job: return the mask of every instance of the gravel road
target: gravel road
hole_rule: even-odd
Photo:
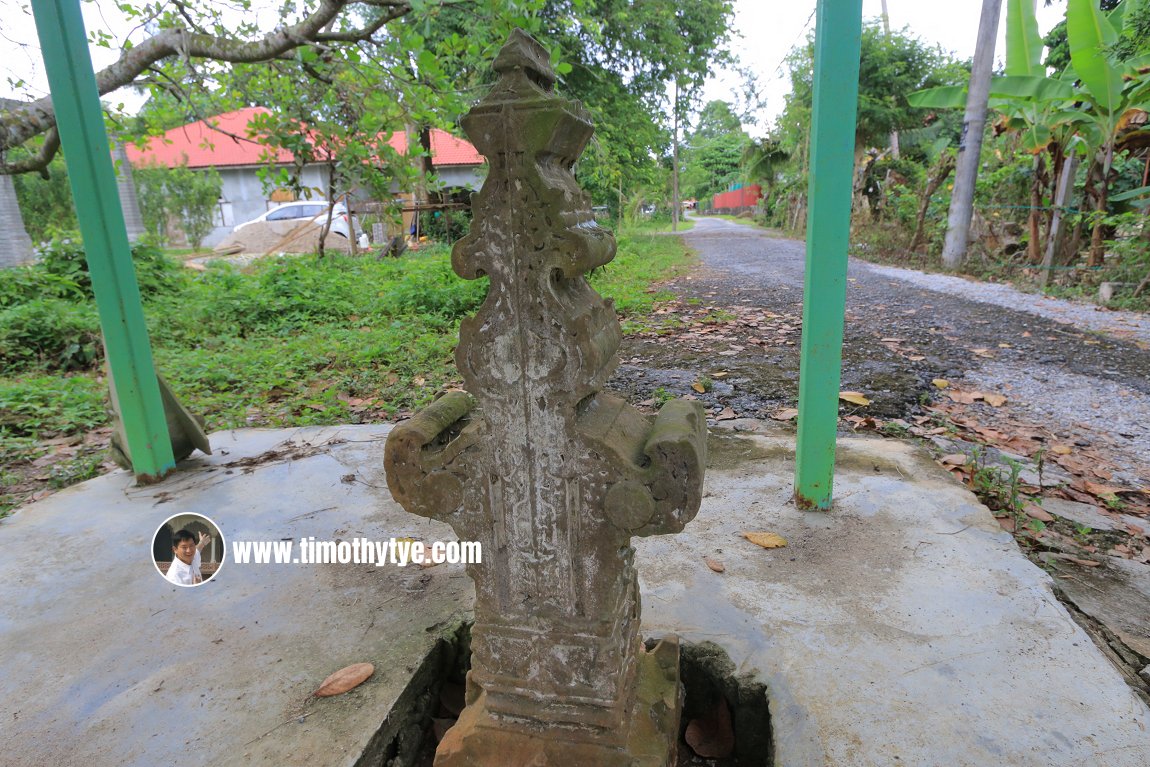
[[[1091,306],[1026,294],[1005,286],[876,265],[850,259],[842,388],[864,392],[873,402],[864,413],[893,419],[911,414],[925,394],[936,393],[931,380],[943,378],[961,386],[1005,395],[1002,413],[1042,425],[1082,445],[1105,446],[1130,479],[1146,474],[1150,445],[1150,318],[1131,313],[1100,311]],[[654,335],[628,338],[620,352],[624,363],[610,385],[638,397],[693,394],[689,385],[703,375],[717,378],[713,389],[700,397],[713,411],[730,406],[737,415],[764,418],[784,407],[793,407],[797,398],[798,338],[805,253],[804,244],[761,229],[718,219],[701,219],[681,237],[700,254],[701,267],[668,286],[680,297],[679,310],[696,317],[722,308],[726,321],[712,333],[680,332],[675,344]]]

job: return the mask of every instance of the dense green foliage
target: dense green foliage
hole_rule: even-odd
[[[221,178],[214,168],[191,170],[185,164],[172,168],[156,165],[135,168],[133,175],[145,228],[158,244],[166,244],[172,239],[168,229],[170,222],[177,222],[193,248],[197,249],[214,226],[213,221],[222,186]]]

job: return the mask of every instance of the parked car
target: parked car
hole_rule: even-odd
[[[326,218],[329,205],[326,200],[313,199],[284,203],[272,208],[258,217],[235,226],[232,232],[237,232],[253,223],[310,219],[318,225],[322,225]],[[348,211],[344,203],[336,202],[332,212],[331,232],[347,238],[350,232]],[[355,227],[356,231],[361,231],[357,220]]]

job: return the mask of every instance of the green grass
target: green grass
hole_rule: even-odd
[[[451,272],[448,248],[435,245],[393,260],[348,257],[264,259],[243,270],[222,264],[201,273],[176,273],[170,289],[147,296],[144,306],[157,367],[190,410],[206,417],[209,431],[247,426],[289,426],[379,421],[427,404],[445,386],[460,383],[453,357],[460,319],[476,312],[486,294],[486,279],[464,281]],[[62,364],[56,348],[71,349],[77,341],[90,342],[87,323],[55,322],[42,345],[53,353],[19,354],[19,373],[11,365],[0,379],[0,455],[5,463],[31,460],[39,455],[38,440],[84,432],[106,424],[101,360],[92,358],[77,370],[79,357]],[[678,238],[628,231],[620,234],[616,259],[590,277],[593,287],[614,302],[627,327],[642,326],[658,302],[672,297],[653,284],[682,272],[693,258]],[[61,470],[62,480],[87,477],[99,463],[87,458]],[[70,306],[87,317],[95,311],[90,299],[78,296]],[[16,360],[19,348],[9,350]]]

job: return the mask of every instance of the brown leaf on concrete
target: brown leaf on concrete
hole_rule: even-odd
[[[946,392],[947,396],[954,401],[963,404],[973,404],[978,398],[975,393],[969,392],[965,392],[951,389]]]
[[[1010,533],[1015,532],[1016,526],[1014,517],[1005,516],[996,518],[1003,530]]]
[[[720,698],[713,710],[703,717],[693,719],[688,723],[684,736],[687,743],[697,756],[709,759],[727,758],[733,752],[735,741],[730,712],[725,699]]]
[[[725,572],[725,567],[723,563],[710,557],[704,557],[704,561],[708,568],[717,573],[721,573]]]
[[[958,453],[954,454],[949,454],[942,456],[938,462],[945,466],[962,466],[966,464],[968,459],[968,456],[962,453]]]
[[[866,406],[872,403],[862,392],[844,391],[840,391],[839,395],[839,399],[849,403],[861,406]]]
[[[772,419],[780,421],[787,421],[796,418],[798,414],[798,410],[795,408],[785,408],[771,415]]]
[[[768,532],[744,532],[743,537],[755,544],[764,548],[776,548],[785,547],[787,544],[786,540],[777,534]]]
[[[1083,484],[1086,491],[1100,498],[1107,499],[1116,499],[1118,493],[1125,492],[1124,488],[1106,485],[1085,480]]]
[[[731,407],[726,407],[714,417],[719,421],[728,420],[732,420],[738,417]]]
[[[342,694],[358,686],[374,674],[374,666],[370,663],[356,663],[339,670],[327,677],[314,694],[317,697],[328,697]]]
[[[1000,407],[1006,403],[1007,399],[1004,395],[993,393],[987,393],[983,395],[984,401],[994,407]]]
[[[1054,521],[1054,517],[1040,506],[1033,503],[1026,503],[1024,506],[1024,511],[1030,518],[1035,519],[1044,523],[1050,523]]]

